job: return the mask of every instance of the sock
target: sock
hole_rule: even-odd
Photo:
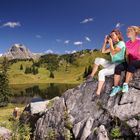
[[[123,85],[128,85],[128,83],[123,83]]]

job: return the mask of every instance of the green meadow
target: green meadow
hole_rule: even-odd
[[[35,75],[31,74],[25,74],[25,69],[26,67],[30,67],[34,64],[33,63],[32,61],[19,61],[10,65],[10,67],[8,71],[8,75],[10,84],[23,84],[48,83],[65,83],[74,84],[81,83],[83,80],[83,74],[86,66],[87,68],[90,64],[92,67],[92,64],[95,58],[98,57],[106,57],[104,58],[109,59],[111,58],[107,55],[100,53],[102,52],[97,51],[93,52],[83,53],[82,54],[75,57],[75,61],[74,64],[71,64],[64,61],[62,63],[57,70],[54,71],[54,78],[50,78],[49,75],[50,75],[50,71],[45,67],[39,67],[38,70],[38,74]],[[21,63],[23,66],[23,70],[20,70]]]

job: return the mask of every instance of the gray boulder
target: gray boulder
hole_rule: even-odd
[[[131,139],[139,140],[140,136],[140,87],[139,83],[140,77],[140,70],[135,73],[135,74],[130,84],[130,88],[129,93],[119,93],[114,97],[109,96],[113,82],[113,77],[107,77],[105,85],[103,90],[99,99],[95,98],[95,94],[98,82],[94,81],[82,84],[73,89],[70,89],[65,92],[62,97],[54,101],[51,107],[47,108],[45,112],[37,117],[36,121],[34,121],[35,114],[31,114],[25,119],[30,118],[28,122],[34,122],[33,130],[33,138],[36,140],[50,140],[53,135],[53,139],[60,140],[68,140],[72,139],[81,140],[107,140],[119,137],[121,136],[124,140]],[[27,112],[31,111],[31,107],[29,107]],[[40,113],[38,112],[36,115]],[[124,77],[121,78],[124,79]]]
[[[0,127],[0,140],[9,140],[11,136],[11,131],[10,130],[3,127]]]

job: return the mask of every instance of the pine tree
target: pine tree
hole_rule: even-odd
[[[36,70],[34,64],[32,69],[33,70],[31,70],[34,75],[36,75]]]
[[[23,73],[28,74],[28,68],[26,66],[25,71],[25,72]]]
[[[26,67],[25,70],[25,74],[27,74],[31,73],[31,69],[28,67]]]
[[[23,65],[21,63],[20,68],[20,70],[23,70]]]
[[[26,67],[25,69],[25,72],[23,73],[27,74],[31,74],[35,75],[38,74],[38,68],[34,68],[36,67],[34,66],[30,67]]]
[[[9,100],[10,92],[9,83],[8,76],[7,72],[9,68],[9,63],[6,57],[5,57],[2,64],[0,75],[0,106],[6,106],[8,104]]]
[[[88,75],[88,71],[86,66],[85,68],[85,72],[84,70],[83,78],[86,78]]]
[[[92,70],[92,66],[90,65],[88,66],[87,75],[91,74]]]
[[[54,78],[54,75],[52,71],[50,73],[50,78]]]
[[[38,68],[36,68],[35,73],[38,74]]]
[[[27,68],[29,69],[29,73],[32,73],[33,72],[31,67]]]

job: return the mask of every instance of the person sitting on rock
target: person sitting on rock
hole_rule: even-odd
[[[110,35],[105,37],[102,49],[101,48],[102,53],[110,53],[111,57],[111,61],[109,61],[103,58],[97,58],[95,59],[92,71],[92,73],[88,76],[86,81],[92,81],[94,76],[95,76],[96,72],[97,72],[100,65],[103,66],[103,69],[99,71],[98,76],[99,84],[98,82],[98,87],[96,93],[96,94],[98,98],[100,94],[105,81],[105,76],[113,75],[114,74],[115,66],[125,61],[125,43],[124,43],[122,34],[118,29],[114,29],[110,34]],[[108,48],[107,49],[107,45],[108,43],[110,47]]]
[[[130,80],[131,80],[134,73],[139,67],[140,69],[140,38],[139,40],[138,36],[140,33],[140,27],[136,26],[130,26],[129,28],[128,26],[127,33],[127,37],[131,39],[130,40],[126,42],[126,62],[124,62],[116,66],[115,70],[114,81],[114,87],[113,85],[112,90],[110,96],[115,96],[118,92],[122,91],[123,93],[127,93],[129,89],[129,88],[128,84]],[[121,74],[122,71],[126,71],[126,76],[125,81],[122,86],[121,88],[120,84]]]
[[[13,118],[16,119],[20,117],[20,109],[17,107],[15,107],[13,111]]]

